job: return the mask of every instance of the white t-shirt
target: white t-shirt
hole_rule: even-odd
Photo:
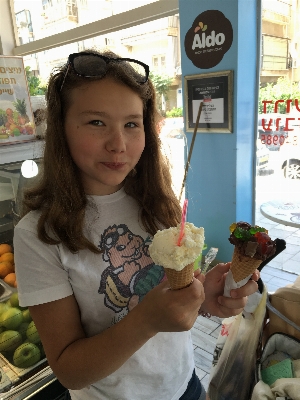
[[[104,196],[88,196],[89,200],[86,213],[85,234],[95,245],[105,250],[103,254],[95,254],[88,250],[82,250],[73,255],[64,245],[47,245],[37,239],[37,228],[38,212],[30,212],[16,226],[14,236],[14,247],[19,297],[21,306],[29,306],[54,301],[74,294],[80,309],[82,326],[88,337],[98,334],[119,321],[142,299],[145,294],[164,279],[163,269],[153,263],[148,251],[149,236],[138,221],[139,209],[136,201],[122,189],[112,195]],[[193,350],[190,331],[178,333],[159,333],[146,343],[113,374],[81,390],[70,390],[72,400],[139,400],[146,399],[177,400],[185,392],[194,368]]]

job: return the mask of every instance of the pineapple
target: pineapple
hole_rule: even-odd
[[[30,122],[30,120],[27,114],[27,109],[25,99],[21,100],[20,99],[16,99],[16,102],[13,102],[13,106],[14,105],[16,110],[19,114],[19,117],[18,117],[20,125],[24,125],[29,122]]]

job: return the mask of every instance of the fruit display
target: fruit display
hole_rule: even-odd
[[[39,348],[34,344],[29,342],[25,342],[19,346],[15,351],[13,357],[13,364],[18,367],[21,368],[26,368],[30,367],[40,361],[41,357],[41,353]]]
[[[26,369],[33,366],[45,357],[41,341],[33,320],[32,319],[28,308],[21,307],[19,304],[18,293],[15,292],[10,295],[9,299],[0,303],[0,352],[5,359],[15,367]]]
[[[25,99],[16,99],[16,101],[12,102],[12,106],[16,109],[8,108],[6,110],[0,109],[0,139],[8,139],[12,137],[17,137],[23,135],[34,135],[34,124],[30,120],[27,114],[27,108]]]
[[[18,368],[25,369],[33,366],[43,358],[45,358],[45,354],[41,343],[40,338],[34,323],[31,318],[29,309],[20,306],[18,296],[15,270],[13,249],[11,245],[3,243],[0,246],[0,280],[10,287],[9,296],[5,296],[2,302],[0,302],[0,352],[9,363]]]
[[[0,244],[0,278],[7,284],[12,287],[16,288],[17,286],[15,270],[14,259],[13,249],[12,248],[9,244],[3,243],[4,244]]]

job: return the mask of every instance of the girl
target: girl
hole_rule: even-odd
[[[200,274],[188,288],[170,292],[162,267],[153,264],[148,252],[148,243],[159,228],[177,225],[180,221],[181,208],[172,190],[170,173],[162,157],[157,129],[159,115],[156,109],[154,88],[148,77],[150,68],[139,61],[119,58],[111,52],[100,53],[91,51],[70,55],[67,64],[53,73],[50,78],[47,95],[48,110],[46,139],[42,177],[38,185],[26,193],[24,216],[15,229],[14,245],[20,304],[29,308],[41,338],[49,364],[62,384],[70,390],[72,400],[120,399],[125,400],[158,399],[168,400],[205,399],[205,393],[194,371],[193,351],[190,332],[199,310],[223,317],[240,313],[245,304],[246,296],[257,290],[257,285],[253,280],[242,288],[232,292],[236,299],[223,297],[224,277],[230,264],[220,264],[207,274],[205,281]]]

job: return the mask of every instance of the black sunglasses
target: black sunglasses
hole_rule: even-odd
[[[88,78],[91,77],[104,77],[107,71],[109,63],[124,63],[125,68],[126,68],[131,76],[135,79],[137,83],[142,84],[146,83],[148,79],[149,75],[149,66],[137,60],[128,58],[111,58],[101,55],[93,53],[85,52],[75,53],[69,55],[67,63],[67,67],[60,90],[61,91],[68,73],[70,66],[77,75]]]

